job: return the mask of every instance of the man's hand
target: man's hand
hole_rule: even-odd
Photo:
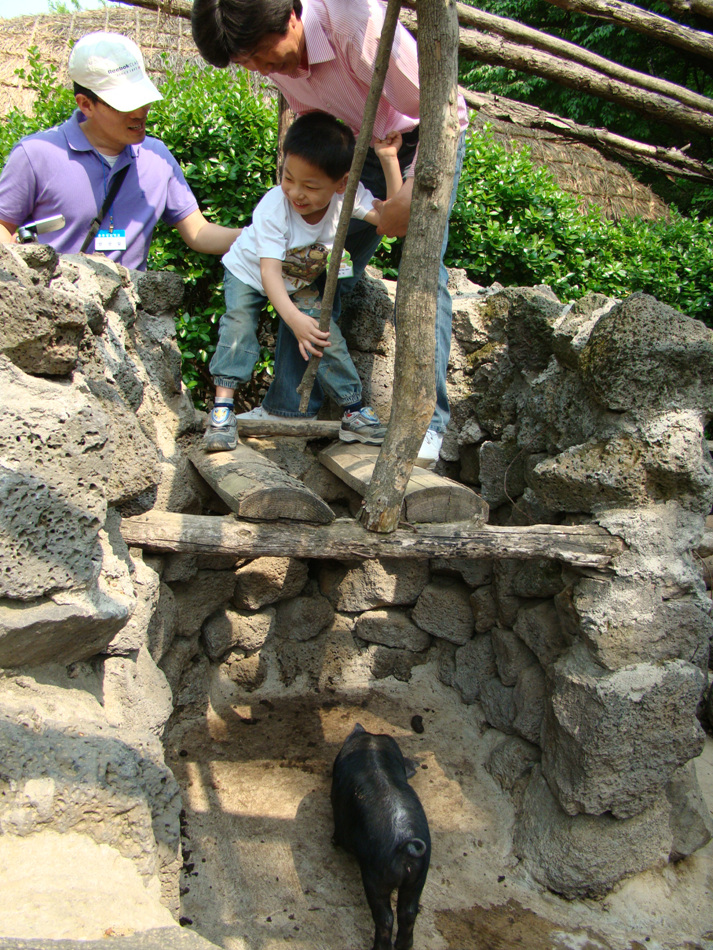
[[[379,215],[379,222],[376,228],[377,234],[393,237],[404,237],[407,231],[410,215],[411,198],[413,186],[413,179],[409,178],[395,196],[385,201],[375,200],[373,206]]]

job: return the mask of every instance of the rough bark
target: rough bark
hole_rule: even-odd
[[[710,0],[664,0],[672,9],[678,13],[683,15],[693,13],[709,18],[713,18],[713,2]]]
[[[499,16],[459,3],[457,7],[461,33],[461,55],[465,55],[463,48],[463,39],[468,37],[468,27],[498,35],[519,45],[530,47],[552,54],[564,60],[586,67],[635,87],[664,95],[692,108],[713,114],[713,100],[677,84],[624,66],[577,45],[528,26],[515,20]],[[411,31],[415,26],[415,16],[407,11],[402,11],[401,20]],[[417,0],[403,0],[405,6],[415,9]]]
[[[707,58],[713,58],[713,38],[710,34],[687,27],[667,18],[619,0],[547,0],[552,4],[571,12],[580,13],[618,25],[624,26],[664,43]]]
[[[418,9],[419,27],[419,47],[429,51],[429,55],[419,55],[420,113],[420,142],[415,174],[410,220],[401,262],[395,307],[396,345],[393,402],[387,434],[377,461],[360,517],[369,530],[388,533],[396,528],[404,494],[419,447],[435,407],[435,322],[441,249],[452,187],[459,130],[457,111],[457,71],[458,25],[455,6],[450,0],[420,0]]]
[[[460,91],[470,107],[500,120],[534,129],[540,129],[547,132],[587,144],[610,156],[627,161],[633,161],[661,172],[707,181],[713,180],[713,168],[705,163],[690,157],[681,150],[673,148],[663,148],[626,138],[602,128],[593,128],[539,109],[535,106],[487,93],[475,92],[461,87]]]
[[[606,569],[625,548],[624,541],[596,525],[559,526],[535,525],[522,527],[475,525],[471,522],[413,526],[383,536],[366,531],[351,519],[338,519],[330,525],[316,525],[272,523],[267,531],[264,524],[240,521],[232,516],[218,517],[155,511],[123,519],[120,531],[127,544],[154,551],[233,555],[251,558],[270,556],[324,559],[341,559],[465,557],[470,558],[552,558],[586,569]]]
[[[365,104],[363,118],[357,141],[331,255],[331,263],[328,268],[321,304],[319,326],[322,331],[329,331],[333,304],[337,283],[339,266],[354,205],[357,188],[372,136],[375,119],[389,63],[391,50],[401,4],[399,0],[388,0],[386,12],[378,47],[368,96]],[[301,396],[300,411],[306,413],[321,357],[311,356],[303,377],[297,389]]]

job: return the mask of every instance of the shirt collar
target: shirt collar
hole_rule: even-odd
[[[82,128],[83,123],[81,110],[77,109],[64,125],[64,131],[67,142],[70,149],[83,152],[92,151],[99,154],[87,138]],[[115,169],[136,158],[137,150],[140,146],[127,145],[119,155]]]
[[[307,51],[308,61],[308,70],[314,65],[335,59],[335,54],[324,29],[319,14],[319,4],[303,0],[302,20]]]

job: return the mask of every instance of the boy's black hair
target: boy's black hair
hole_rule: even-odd
[[[268,33],[285,35],[292,11],[301,19],[302,0],[194,0],[191,13],[192,32],[194,41],[202,57],[213,66],[224,68],[229,65],[232,56],[248,56]]]
[[[333,181],[337,181],[350,171],[355,145],[355,138],[351,129],[343,122],[328,113],[316,111],[302,115],[293,122],[285,137],[283,149],[285,156],[294,155],[317,167]]]
[[[73,93],[75,97],[80,94],[84,95],[88,98],[93,102],[99,101],[99,96],[91,90],[83,86],[76,82],[73,82]]]

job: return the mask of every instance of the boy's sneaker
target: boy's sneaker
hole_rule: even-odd
[[[229,406],[221,405],[213,408],[210,414],[208,425],[205,431],[203,441],[203,447],[206,452],[227,451],[235,449],[239,441],[237,433],[237,420],[233,411]]]
[[[345,412],[342,418],[339,434],[339,439],[346,442],[353,442],[357,441],[365,444],[378,445],[383,442],[386,432],[386,426],[382,425],[371,407],[364,407],[359,410],[351,412]]]
[[[257,420],[288,421],[294,420],[299,421],[305,420],[308,421],[313,421],[317,419],[317,415],[294,417],[289,417],[272,414],[265,410],[261,404],[250,410],[236,415],[238,419]]]
[[[443,434],[439,433],[432,429],[428,429],[423,440],[416,459],[414,463],[420,467],[431,469],[434,468],[439,458],[441,448],[443,440]]]

